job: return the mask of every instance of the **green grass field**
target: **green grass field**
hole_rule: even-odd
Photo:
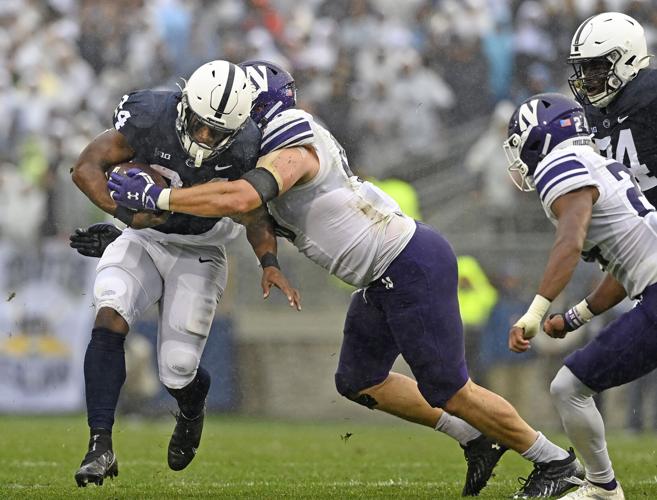
[[[174,418],[138,421],[119,419],[114,434],[114,445],[119,461],[119,476],[100,487],[77,488],[73,475],[86,449],[87,433],[84,417],[0,417],[0,498],[69,498],[160,498],[332,498],[336,500],[348,498],[422,498],[443,499],[459,497],[466,467],[459,447],[447,437],[406,423],[386,425],[347,421],[339,423],[295,423],[211,416],[206,423],[202,445],[196,458],[186,470],[177,473],[169,470],[166,463],[166,448]],[[657,435],[629,436],[611,435],[609,441],[612,457],[628,498],[657,499]],[[482,493],[481,498],[507,498],[517,487],[517,477],[526,475],[532,467],[513,453],[507,453],[496,470],[497,474]],[[567,444],[563,437],[556,437],[561,445]]]

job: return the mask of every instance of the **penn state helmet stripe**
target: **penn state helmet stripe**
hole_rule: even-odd
[[[591,16],[583,22],[578,28],[574,36],[573,45],[574,48],[578,48],[578,47],[580,43],[580,37],[582,32],[584,28],[588,23],[588,22],[596,16]]]
[[[215,116],[218,118],[224,114],[224,110],[231,93],[235,76],[235,65],[229,63],[229,71],[223,94],[221,100],[215,113]]]

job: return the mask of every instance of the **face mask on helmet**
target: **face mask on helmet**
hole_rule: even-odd
[[[202,162],[215,156],[229,147],[245,124],[249,116],[252,95],[251,88],[243,71],[237,66],[226,61],[213,61],[203,65],[194,72],[182,90],[181,100],[178,106],[178,117],[176,121],[176,128],[182,147],[194,159],[194,167],[200,167]]]
[[[510,119],[507,140],[502,144],[508,163],[508,173],[515,185],[522,191],[534,191],[533,175],[540,161],[552,151],[570,145],[592,145],[589,128],[582,107],[575,101],[560,94],[548,93],[534,96],[528,99],[519,106]]]
[[[253,106],[251,110],[251,116],[262,129],[278,113],[296,106],[296,86],[292,75],[280,67],[270,62],[257,60],[244,62],[238,65],[244,69],[254,89]]]
[[[579,102],[600,107],[606,107],[622,88],[638,74],[639,70],[647,66],[649,59],[644,31],[638,22],[625,14],[610,12],[593,16],[582,23],[573,36],[568,62],[573,65],[574,73],[569,79],[569,87]]]

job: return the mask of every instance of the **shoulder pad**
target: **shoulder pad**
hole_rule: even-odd
[[[295,109],[290,109],[282,112],[277,115],[268,123],[263,132],[260,155],[265,155],[275,150],[285,148],[311,144],[314,140],[314,135],[312,127],[313,120],[312,116],[303,111]]]
[[[534,174],[533,179],[536,189],[542,202],[549,207],[555,199],[562,195],[586,185],[595,185],[588,168],[587,163],[573,148],[565,148],[556,154],[551,153],[540,163]]]

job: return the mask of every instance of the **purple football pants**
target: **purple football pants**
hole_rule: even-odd
[[[337,389],[345,397],[355,398],[358,392],[383,382],[387,377],[396,358],[401,354],[410,367],[418,383],[419,391],[433,407],[441,407],[469,380],[464,355],[464,338],[457,297],[458,276],[456,258],[451,247],[444,237],[433,228],[418,222],[416,232],[406,247],[379,279],[353,294],[344,327],[344,336],[338,368],[335,376]]]
[[[598,392],[633,381],[657,368],[657,284],[653,284],[645,289],[638,304],[632,309],[605,326],[594,339],[582,348],[567,356],[564,363],[581,382],[594,391]]]

